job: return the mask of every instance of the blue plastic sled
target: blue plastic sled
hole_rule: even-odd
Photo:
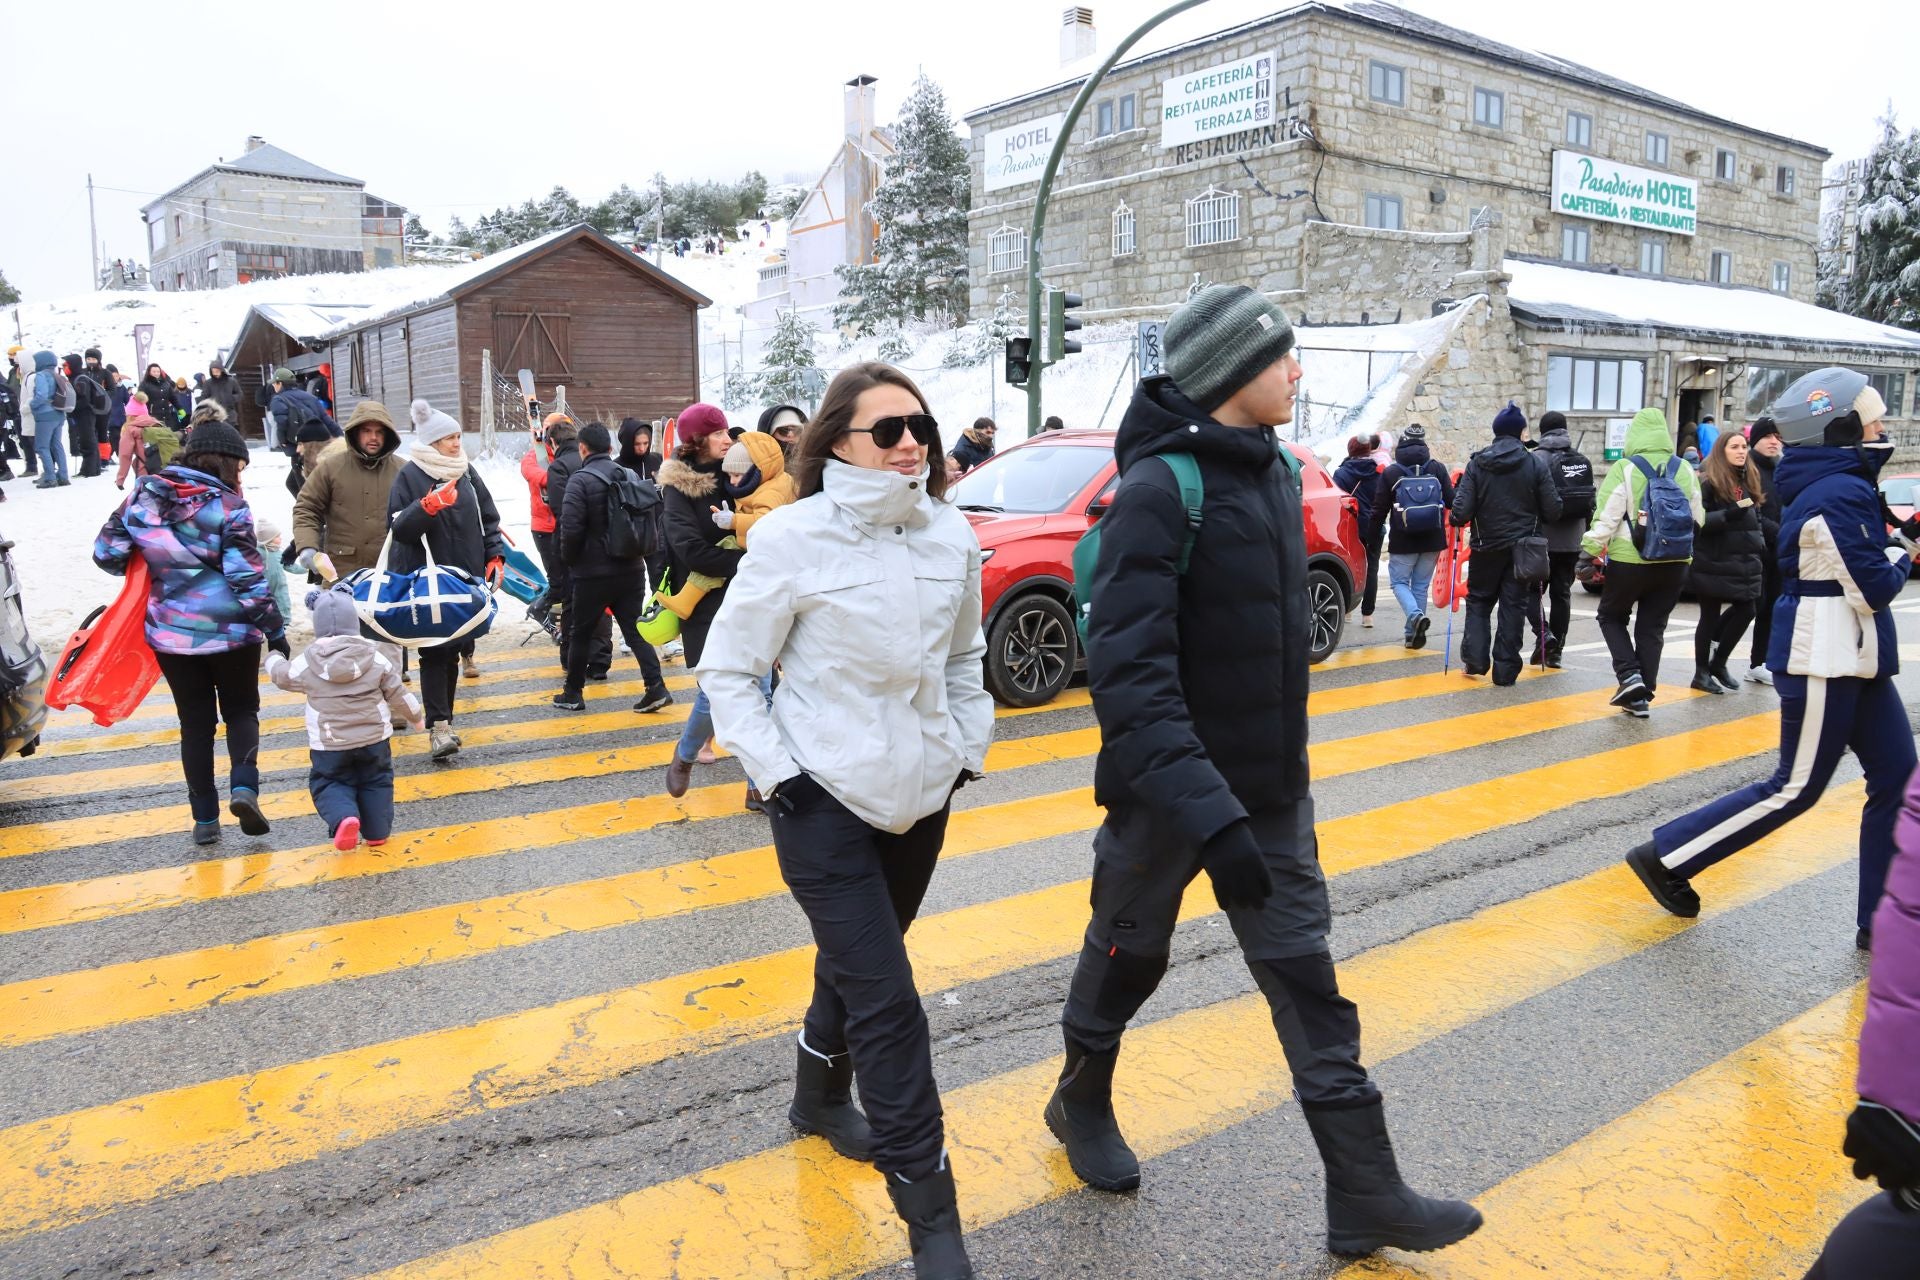
[[[505,556],[505,573],[501,585],[505,592],[522,603],[530,605],[547,591],[548,583],[544,572],[532,558],[516,548],[508,547]]]

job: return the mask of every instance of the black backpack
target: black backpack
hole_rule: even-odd
[[[1596,489],[1592,464],[1582,453],[1569,449],[1547,460],[1562,506],[1560,520],[1590,520],[1595,510]]]
[[[617,475],[609,481],[607,493],[607,541],[610,555],[617,560],[644,559],[656,554],[660,543],[661,498],[656,484],[641,479],[627,468],[616,466]]]
[[[88,409],[96,416],[105,416],[111,413],[112,405],[111,398],[98,381],[89,373],[83,373],[76,385],[76,392],[85,397]]]

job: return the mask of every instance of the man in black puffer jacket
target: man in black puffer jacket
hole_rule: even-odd
[[[1122,481],[1103,520],[1086,636],[1089,682],[1103,740],[1096,767],[1095,798],[1108,812],[1095,841],[1093,913],[1063,1015],[1067,1063],[1044,1116],[1077,1174],[1093,1186],[1119,1192],[1139,1185],[1139,1165],[1113,1118],[1111,1087],[1122,1032],[1164,976],[1183,892],[1204,869],[1266,999],[1308,1123],[1327,1167],[1329,1247],[1359,1254],[1387,1245],[1429,1250],[1454,1242],[1481,1225],[1471,1205],[1422,1198],[1399,1180],[1378,1091],[1360,1062],[1358,1009],[1340,994],[1327,942],[1331,911],[1315,842],[1307,749],[1307,573],[1301,497],[1272,427],[1290,422],[1299,372],[1289,322],[1264,296],[1246,287],[1212,285],[1185,304],[1165,327],[1165,375],[1139,383],[1114,445]],[[1191,529],[1176,476],[1164,456],[1193,456],[1204,487],[1199,525]]]
[[[571,660],[571,625],[574,620],[572,570],[565,558],[558,554],[557,523],[564,509],[566,496],[571,480],[584,467],[584,459],[577,446],[578,430],[572,420],[564,418],[547,432],[555,450],[546,474],[542,497],[556,520],[555,572],[550,578],[549,586],[552,599],[563,602],[559,626],[559,637],[562,666]],[[611,620],[603,609],[593,621],[594,642],[585,676],[596,681],[608,678],[613,658]]]
[[[1516,682],[1522,667],[1520,644],[1527,618],[1538,610],[1537,585],[1518,581],[1513,572],[1514,547],[1521,539],[1540,533],[1561,514],[1561,502],[1547,467],[1522,444],[1528,421],[1511,401],[1493,420],[1494,443],[1472,455],[1453,498],[1451,521],[1456,527],[1472,526],[1469,588],[1461,659],[1468,676],[1491,674],[1494,685],[1509,686]],[[1491,635],[1495,603],[1499,606],[1497,635]]]

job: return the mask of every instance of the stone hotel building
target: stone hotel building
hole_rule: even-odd
[[[1040,254],[1043,280],[1082,293],[1088,321],[1164,318],[1198,280],[1249,283],[1272,295],[1302,326],[1376,324],[1450,316],[1452,329],[1383,393],[1399,397],[1372,421],[1421,420],[1461,446],[1447,455],[1459,462],[1509,396],[1533,415],[1558,407],[1595,451],[1643,403],[1662,407],[1676,424],[1709,413],[1745,421],[1801,370],[1835,362],[1870,369],[1902,426],[1920,419],[1920,336],[1815,308],[1815,251],[1825,147],[1726,120],[1668,96],[1551,55],[1520,50],[1373,0],[1309,0],[1271,16],[1116,65],[1076,125],[1054,184]],[[1033,200],[1047,155],[1082,81],[1076,78],[968,114],[975,160],[970,252],[973,314],[987,315],[1008,287],[1023,302]]]

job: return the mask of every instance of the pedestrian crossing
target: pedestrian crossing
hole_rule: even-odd
[[[253,1199],[351,1174],[379,1188],[324,1231],[287,1237],[315,1254],[304,1274],[403,1277],[853,1277],[901,1263],[906,1240],[876,1175],[785,1129],[782,1075],[758,1080],[747,1120],[660,1158],[619,1124],[595,1136],[615,1157],[569,1174],[563,1158],[515,1195],[465,1163],[433,1174],[491,1208],[421,1215],[415,1174],[370,1174],[363,1158],[433,1167],[447,1137],[619,1093],[630,1100],[681,1066],[728,1076],[785,1061],[811,986],[812,951],[735,764],[722,759],[677,801],[660,787],[689,699],[660,715],[635,715],[620,679],[588,688],[609,706],[569,716],[543,708],[560,678],[550,656],[502,652],[460,690],[461,759],[435,767],[409,738],[396,739],[397,832],[385,848],[342,854],[315,839],[301,717],[263,715],[262,804],[275,832],[194,856],[162,688],[129,724],[98,731],[62,718],[40,755],[0,781],[0,1071],[25,1084],[0,1101],[0,1275],[137,1248],[151,1274],[185,1273],[218,1242],[230,1274],[271,1274],[288,1259],[249,1227]],[[1617,858],[1661,806],[1694,802],[1770,765],[1779,719],[1770,692],[1718,699],[1663,687],[1652,722],[1631,722],[1608,705],[1603,671],[1530,669],[1516,689],[1495,689],[1396,644],[1345,648],[1315,671],[1309,705],[1321,848],[1338,920],[1382,921],[1340,965],[1342,988],[1362,1009],[1367,1064],[1384,1075],[1647,955],[1695,954],[1697,932],[1733,927],[1778,894],[1819,891],[1841,902],[1862,792],[1855,781],[1713,878],[1698,922],[1657,911]],[[1097,729],[1083,688],[1040,708],[999,709],[987,780],[961,793],[932,893],[908,938],[919,986],[930,1007],[963,1215],[985,1245],[1040,1228],[1043,1207],[1077,1194],[1091,1217],[1152,1212],[1156,1161],[1194,1159],[1293,1106],[1265,1005],[1245,979],[1229,990],[1190,948],[1224,925],[1204,882],[1187,894],[1173,976],[1126,1040],[1116,1107],[1149,1177],[1137,1201],[1082,1190],[1037,1115],[1060,1065],[1052,1025],[1085,919]],[[1379,1257],[1343,1269],[1352,1276],[1798,1275],[1832,1222],[1865,1195],[1837,1151],[1863,970],[1811,995],[1793,1016],[1520,1168],[1434,1190],[1478,1199],[1489,1225],[1445,1255]],[[1001,1053],[948,1076],[941,1018],[1009,1001]],[[1260,1275],[1327,1275],[1324,1252],[1263,1260]],[[1851,908],[1839,906],[1803,945],[1845,947]],[[1179,1275],[1179,1268],[1137,1257],[1108,1275]],[[1304,1166],[1299,1214],[1316,1214],[1317,1167]],[[1582,1070],[1600,1071],[1621,1045],[1594,1043]],[[1663,1199],[1661,1226],[1646,1224],[1645,1199]],[[177,1241],[157,1224],[201,1224]]]

